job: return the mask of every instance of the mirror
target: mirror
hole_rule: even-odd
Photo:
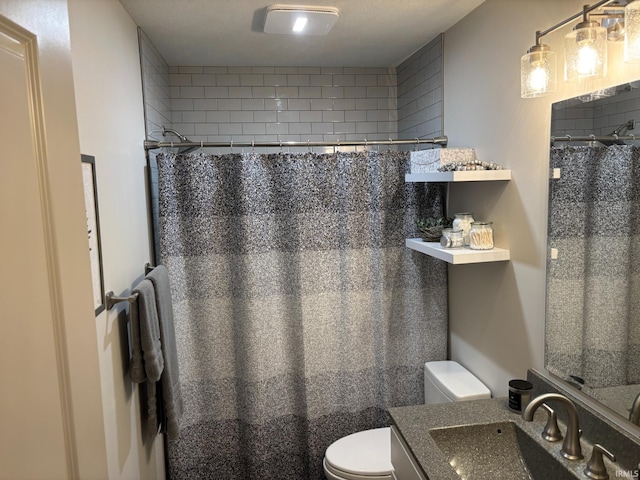
[[[637,425],[640,414],[640,140],[640,82],[633,82],[556,103],[552,105],[549,196],[545,368]]]

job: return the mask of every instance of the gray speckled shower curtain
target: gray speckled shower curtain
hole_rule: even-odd
[[[174,298],[177,343],[185,409],[180,438],[168,444],[170,479],[322,479],[322,453],[331,442],[351,432],[387,424],[386,407],[423,403],[423,362],[447,358],[447,283],[445,263],[404,248],[404,237],[415,235],[414,222],[418,216],[442,214],[442,185],[405,185],[404,176],[408,162],[406,152],[314,154],[159,155],[160,261],[169,268]]]
[[[558,249],[558,259],[547,262],[546,366],[552,371],[564,376],[570,374],[583,378],[588,386],[594,388],[640,383],[640,301],[637,293],[640,289],[640,148],[627,145],[615,145],[608,147],[575,147],[551,148],[550,167],[562,169],[560,179],[550,181],[549,199],[550,207],[548,240],[549,246]]]

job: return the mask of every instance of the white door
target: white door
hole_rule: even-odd
[[[3,478],[69,478],[65,436],[65,415],[59,376],[59,353],[56,343],[56,309],[54,304],[55,286],[51,282],[50,235],[46,210],[48,201],[41,169],[43,160],[38,129],[42,129],[40,113],[33,97],[37,91],[29,80],[32,50],[26,41],[10,29],[5,21],[0,26],[0,144],[3,150],[0,180],[0,224],[2,231],[0,254],[0,308],[3,328],[0,337],[0,377],[3,383],[0,407],[5,421],[0,429],[0,469]]]
[[[0,479],[103,479],[107,476],[101,401],[92,400],[100,397],[94,320],[87,293],[83,286],[88,258],[84,212],[75,209],[81,198],[80,163],[72,84],[66,2],[0,0],[0,208]]]

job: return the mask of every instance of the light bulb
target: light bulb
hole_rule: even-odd
[[[576,65],[576,69],[579,76],[587,76],[594,75],[597,67],[598,59],[598,55],[595,49],[590,45],[585,45],[580,48],[578,52],[578,57]]]
[[[547,45],[536,45],[529,49],[528,53],[521,57],[521,98],[528,98],[538,97],[556,90],[556,59],[555,52],[551,51]]]
[[[541,67],[536,67],[529,76],[529,85],[532,90],[538,92],[544,91],[547,87],[548,83],[547,73],[545,69]]]
[[[605,77],[607,68],[607,31],[604,27],[600,27],[598,23],[589,21],[578,24],[575,29],[565,36],[565,80],[568,82],[575,82],[581,79],[589,77]]]

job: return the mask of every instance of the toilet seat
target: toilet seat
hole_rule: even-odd
[[[392,466],[390,456],[390,428],[386,427],[358,432],[342,438],[336,441],[327,448],[323,462],[325,471],[329,475],[338,480],[386,480],[391,479]]]

